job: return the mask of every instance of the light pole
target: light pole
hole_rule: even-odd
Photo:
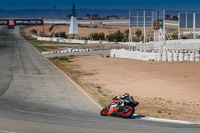
[[[53,9],[53,24],[54,22],[53,27],[53,37],[55,37],[55,27],[54,29],[55,23],[55,14],[56,6],[54,4]]]

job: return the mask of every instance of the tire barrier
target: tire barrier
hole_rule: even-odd
[[[200,56],[199,51],[194,52],[188,51],[177,51],[175,52],[169,51],[166,53],[159,53],[151,52],[133,51],[123,49],[117,50],[118,49],[114,49],[110,51],[110,55],[111,57],[122,58],[133,59],[147,61],[171,61],[200,61]]]
[[[68,48],[67,50],[59,51],[52,51],[46,52],[42,52],[42,54],[50,54],[61,53],[65,53],[78,52],[88,52],[93,50],[91,49],[74,49]]]

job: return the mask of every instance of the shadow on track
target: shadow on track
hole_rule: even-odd
[[[134,115],[129,119],[141,119],[146,117],[147,116],[139,115]]]

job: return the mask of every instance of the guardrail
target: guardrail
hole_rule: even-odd
[[[51,41],[65,43],[72,43],[87,44],[104,44],[111,43],[116,44],[116,42],[99,41],[84,40],[70,39],[66,39],[58,37],[40,37],[33,34],[31,34],[32,37],[38,39],[36,40],[45,41]],[[129,42],[131,43],[127,42],[117,42],[117,44],[127,45],[136,46],[136,43],[134,42]]]

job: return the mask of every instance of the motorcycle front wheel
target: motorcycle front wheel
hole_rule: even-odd
[[[105,107],[100,111],[100,115],[103,116],[107,116],[108,114],[109,108],[107,107],[109,106]]]

